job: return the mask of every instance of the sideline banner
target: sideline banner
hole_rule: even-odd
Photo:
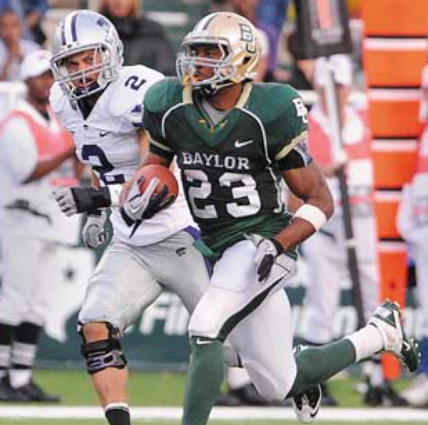
[[[76,330],[77,317],[84,295],[87,282],[96,261],[94,252],[85,248],[69,248],[63,247],[58,254],[58,262],[62,265],[58,274],[50,276],[57,282],[54,293],[50,294],[51,309],[46,322],[37,357],[39,366],[69,368],[83,368],[83,362],[80,356],[81,339]],[[177,296],[171,293],[163,293],[152,306],[147,309],[133,327],[129,329],[123,339],[124,350],[132,368],[148,370],[186,370],[188,361],[189,349],[187,334],[188,315]],[[305,262],[300,260],[297,273],[287,288],[292,306],[295,334],[302,334],[306,326],[306,311],[302,306],[306,289],[304,284],[307,280]],[[334,336],[339,337],[356,329],[357,319],[355,309],[352,304],[351,282],[345,278],[343,280],[341,306],[335,319]],[[406,314],[406,327],[409,335],[419,336],[421,325],[421,318],[410,297]]]

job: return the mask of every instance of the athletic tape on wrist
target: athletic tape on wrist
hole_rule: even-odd
[[[297,209],[293,217],[298,217],[307,221],[311,223],[317,232],[321,227],[322,227],[327,220],[327,218],[323,211],[319,208],[313,205],[309,204],[304,204]]]

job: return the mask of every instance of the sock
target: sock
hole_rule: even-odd
[[[251,380],[248,374],[245,369],[241,368],[229,368],[227,374],[227,379],[228,385],[231,390],[236,389],[242,388],[249,384],[251,384]]]
[[[198,337],[191,337],[191,354],[186,387],[182,425],[206,425],[210,412],[217,396],[218,396],[225,372],[223,344],[219,341]]]
[[[298,354],[296,358],[298,370],[297,376],[292,388],[287,397],[293,397],[314,386],[325,381],[355,362],[355,350],[351,342],[346,339],[345,339],[318,347],[314,347],[306,348]]]
[[[12,347],[12,363],[10,371],[10,380],[13,388],[19,388],[29,383],[32,378],[32,370],[36,354],[38,338],[42,327],[29,322],[23,322],[17,328],[14,341]]]
[[[127,403],[109,403],[105,408],[105,415],[108,421],[109,425],[131,425],[129,407]]]
[[[347,339],[352,343],[355,348],[356,356],[356,362],[366,359],[382,351],[384,346],[382,336],[379,330],[374,326],[369,324],[357,331],[345,337]]]
[[[0,323],[0,378],[6,376],[11,362],[11,348],[14,332],[15,334],[16,327],[8,324]]]

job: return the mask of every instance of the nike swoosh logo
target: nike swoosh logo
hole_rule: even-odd
[[[253,143],[255,141],[253,140],[249,140],[241,142],[239,139],[237,139],[234,144],[235,148],[240,148],[248,145]]]
[[[319,411],[319,407],[315,412],[310,412],[310,416],[311,418],[315,418],[317,415]]]
[[[410,345],[407,341],[403,341],[404,350],[405,352],[410,351],[412,347],[411,344]]]
[[[99,133],[100,137],[104,137],[111,133],[110,131],[105,131],[107,132],[101,132]]]
[[[196,345],[205,345],[212,344],[213,341],[211,340],[207,340],[199,338],[197,338],[196,341]]]

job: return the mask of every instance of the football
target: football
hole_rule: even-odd
[[[171,205],[175,200],[178,194],[178,183],[174,175],[169,168],[164,166],[155,164],[151,164],[143,167],[139,172],[139,176],[145,177],[144,178],[140,185],[140,192],[143,193],[147,187],[151,180],[151,179],[155,177],[159,179],[159,182],[155,190],[155,193],[160,193],[166,184],[168,191],[168,197],[174,200],[168,205]]]

